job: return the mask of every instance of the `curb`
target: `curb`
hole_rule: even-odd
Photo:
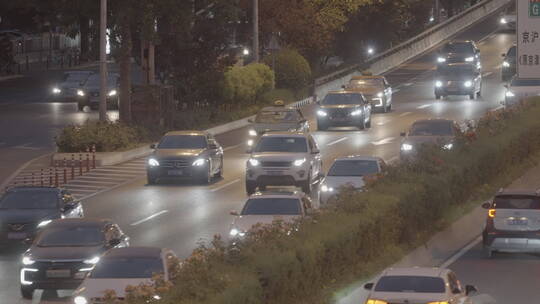
[[[35,161],[39,159],[49,157],[53,155],[55,153],[47,153],[49,154],[42,155],[32,159],[28,161],[21,166],[7,178],[6,179],[5,181],[0,184],[0,192],[4,190],[20,173]]]
[[[24,76],[25,75],[18,74],[17,75],[13,75],[5,76],[0,77],[0,82],[14,79],[23,78]]]

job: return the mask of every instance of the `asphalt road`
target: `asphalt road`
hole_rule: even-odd
[[[241,208],[246,198],[244,186],[244,172],[247,158],[243,144],[247,137],[247,129],[240,129],[217,137],[220,143],[226,147],[224,178],[209,186],[182,184],[147,186],[145,178],[85,200],[85,212],[87,217],[109,217],[116,221],[131,238],[133,245],[143,245],[165,247],[175,250],[179,256],[186,257],[199,243],[210,241],[215,234],[227,235],[232,218],[229,214],[230,210]],[[515,35],[507,33],[494,33],[498,23],[494,16],[459,35],[459,39],[473,39],[480,42],[484,78],[482,98],[470,101],[467,97],[452,97],[442,101],[435,101],[433,91],[433,63],[436,56],[431,52],[389,73],[387,77],[394,89],[394,109],[391,113],[374,115],[371,129],[364,131],[353,129],[343,129],[314,133],[322,152],[326,170],[334,158],[346,155],[357,154],[378,156],[390,162],[395,161],[399,155],[400,133],[405,130],[417,119],[441,117],[460,121],[477,118],[491,109],[499,108],[504,95],[504,89],[500,80],[501,55],[513,43]],[[475,266],[461,265],[460,276],[470,275],[475,279],[467,282],[482,286],[483,292],[501,296],[501,299],[513,299],[524,293],[533,294],[536,290],[532,284],[511,285],[501,285],[498,276],[514,275],[518,282],[538,282],[538,272],[530,271],[531,267],[540,267],[539,260],[514,258],[497,270],[504,271],[497,275],[482,268],[483,272],[478,272],[478,267],[486,263],[480,258],[470,260]],[[18,254],[21,250],[11,249],[0,257],[0,273],[5,274],[0,279],[0,294],[11,303],[28,303],[19,299],[18,266]],[[68,293],[61,292],[59,298],[53,293],[42,294],[37,292],[35,302],[52,303],[68,301]],[[313,106],[304,110],[315,128]],[[76,115],[68,111],[63,116]],[[469,253],[475,255],[475,249]]]

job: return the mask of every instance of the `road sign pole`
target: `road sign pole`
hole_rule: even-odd
[[[99,119],[102,123],[107,120],[107,113],[106,115],[107,107],[107,70],[106,47],[106,39],[107,17],[107,0],[101,0],[100,13],[100,85],[99,108]]]

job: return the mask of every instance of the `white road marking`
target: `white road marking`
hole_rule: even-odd
[[[502,105],[499,106],[493,109],[489,110],[490,112],[499,110],[505,107]]]
[[[344,137],[342,138],[341,138],[332,142],[328,143],[327,146],[331,146],[343,141],[348,139],[348,137]]]
[[[392,93],[396,93],[400,91],[400,90],[401,89],[397,88],[393,90],[392,89]]]
[[[223,149],[223,151],[227,151],[238,148],[239,147],[245,144],[242,144],[244,143],[232,146],[227,147]]]
[[[240,179],[235,179],[237,180],[234,180],[218,187],[214,188],[209,191],[214,192],[221,190],[238,182],[240,182]]]
[[[372,142],[372,144],[377,146],[379,145],[383,145],[391,143],[395,138],[396,137],[388,137],[383,139],[382,139],[378,141]]]
[[[147,170],[144,168],[137,169],[129,168],[118,169],[114,168],[101,168],[93,170],[93,172],[100,173],[107,173],[108,175],[108,172],[125,173],[135,173],[144,172]]]
[[[425,105],[421,105],[416,108],[418,109],[422,109],[432,106],[432,104],[423,104]]]
[[[376,125],[380,126],[385,125],[386,122],[380,122],[376,123]]]
[[[16,149],[20,149],[33,150],[41,150],[41,148],[31,147],[29,146],[33,143],[27,143],[17,146],[13,147]]]
[[[487,77],[492,74],[494,73],[491,71],[489,72],[487,72],[483,74],[483,77]]]
[[[399,117],[402,117],[412,114],[412,112],[405,112],[401,114],[400,113]]]
[[[68,188],[76,190],[79,189],[102,189],[108,186],[101,186],[89,185],[71,184],[67,183],[69,184],[64,184],[63,186]]]
[[[83,184],[72,184],[75,185],[94,184],[116,184],[119,182],[103,181],[100,179],[95,179],[93,180],[71,180],[68,182],[73,183],[85,183]]]
[[[460,250],[454,255],[446,261],[441,265],[438,267],[442,268],[446,268],[455,262],[468,251],[473,247],[480,243],[482,239],[481,236],[477,237],[477,238],[467,245]]]
[[[159,212],[158,212],[147,217],[141,220],[135,222],[131,224],[131,226],[135,226],[145,222],[154,218],[158,216],[170,212],[167,210],[163,210]]]
[[[403,86],[412,86],[413,84],[414,83],[411,82],[403,84]]]

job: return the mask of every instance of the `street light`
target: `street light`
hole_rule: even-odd
[[[242,54],[245,56],[249,56],[250,52],[248,48],[244,48]]]
[[[372,47],[368,47],[367,52],[369,56],[370,56],[374,54],[374,48]]]

